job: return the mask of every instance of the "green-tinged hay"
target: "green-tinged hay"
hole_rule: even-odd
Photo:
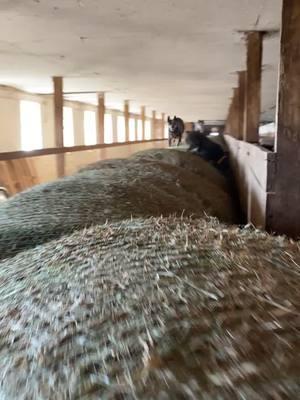
[[[235,399],[297,399],[300,393],[299,334],[300,286],[300,258],[299,243],[247,229],[228,228],[211,219],[152,218],[125,221],[109,225],[91,227],[19,254],[0,263],[0,398],[8,400],[113,399],[171,400],[180,399],[230,400]]]
[[[90,170],[93,170],[109,168],[116,169],[120,168],[124,168],[125,162],[126,164],[127,159],[117,158],[115,159],[109,159],[101,160],[97,162],[89,164],[79,169],[79,173]]]
[[[152,161],[158,161],[170,164],[179,167],[183,168],[199,176],[203,179],[205,179],[224,189],[224,190],[228,190],[228,183],[222,174],[206,161],[194,154],[184,151],[180,150],[168,149],[150,149],[133,154],[129,159],[130,160],[141,162]]]
[[[117,221],[134,217],[182,215],[201,217],[205,214],[217,217],[222,221],[230,223],[236,222],[236,212],[230,194],[216,183],[198,175],[186,168],[162,162],[132,162],[124,160],[124,163],[117,161],[118,168],[114,167],[113,161],[104,168],[84,171],[75,175],[50,183],[38,186],[17,195],[0,206],[0,258],[8,257],[23,249],[35,246],[75,230],[109,221]]]

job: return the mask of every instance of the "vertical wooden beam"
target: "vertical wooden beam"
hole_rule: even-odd
[[[300,134],[300,53],[299,49],[300,27],[300,4],[299,0],[283,0],[281,43],[281,55],[277,112],[277,129],[275,149],[277,152],[277,161],[275,177],[273,185],[273,193],[270,197],[267,212],[267,228],[281,234],[286,234],[293,237],[300,237]]]
[[[156,122],[156,112],[154,109],[152,112],[152,138],[150,139],[157,139],[157,134],[156,127],[157,129]]]
[[[238,96],[238,104],[239,110],[238,108],[239,116],[239,123],[238,134],[237,139],[241,140],[243,139],[245,110],[245,106],[246,86],[246,71],[240,71],[238,74],[238,80],[239,84],[238,89],[239,87]]]
[[[259,134],[258,136],[260,119],[261,103],[261,86],[262,64],[263,32],[254,31],[249,33],[247,37],[247,68],[246,91],[246,108],[245,119],[246,117],[244,136],[245,141],[253,143],[257,143],[259,140]]]
[[[233,90],[233,94],[232,113],[232,134],[237,140],[239,137],[239,90],[238,88],[234,88]]]
[[[225,126],[225,134],[231,135],[231,131],[232,131],[231,127],[232,113],[233,99],[230,100],[229,110],[228,108],[228,113]]]
[[[128,142],[129,142],[129,101],[127,100],[125,100],[124,105],[124,110],[125,128],[125,141]]]
[[[54,95],[54,115],[55,137],[55,145],[59,148],[64,147],[63,132],[63,77],[53,77]],[[56,161],[57,173],[58,177],[64,176],[65,172],[65,154],[58,154],[56,157]]]
[[[99,93],[98,96],[98,109],[97,107],[98,115],[98,136],[97,140],[98,144],[104,144],[104,125],[105,105],[105,97],[104,93]]]
[[[161,138],[164,138],[165,132],[165,113],[162,113],[162,117],[161,132]]]
[[[233,88],[233,95],[229,109],[229,111],[226,124],[226,133],[234,137],[234,138],[238,138],[239,126],[239,89],[237,88]]]
[[[146,114],[145,106],[142,106],[141,108],[141,112],[142,128],[142,140],[145,140],[145,122],[146,118],[145,114]]]
[[[233,119],[234,101],[234,96],[232,96],[229,110],[228,119],[228,131],[229,135],[234,137],[234,128]]]

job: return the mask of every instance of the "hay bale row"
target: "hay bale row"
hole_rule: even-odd
[[[89,228],[21,253],[0,263],[0,397],[7,400],[114,399],[172,400],[179,399],[231,400],[236,399],[297,399],[300,392],[299,336],[300,284],[300,257],[299,244],[261,232],[224,226],[212,219],[154,218],[132,220]]]
[[[210,166],[199,158],[189,154],[176,151],[160,150],[160,151],[140,153],[127,160],[106,161],[90,166],[79,173],[54,182],[38,186],[17,195],[0,206],[0,258],[8,257],[24,249],[32,247],[76,230],[93,225],[136,217],[183,215],[201,217],[206,213],[228,223],[236,222],[235,208],[223,177]]]
[[[80,172],[88,170],[91,170],[107,168],[122,168],[122,165],[127,162],[129,164],[133,162],[137,162],[141,164],[141,169],[148,162],[161,162],[169,164],[175,167],[179,167],[193,173],[201,178],[210,182],[226,191],[229,190],[227,181],[220,173],[207,162],[195,155],[184,151],[169,149],[152,149],[135,153],[130,157],[126,159],[103,160],[89,165],[81,169]]]

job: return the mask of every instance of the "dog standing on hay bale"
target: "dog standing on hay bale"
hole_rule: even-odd
[[[169,135],[169,146],[171,146],[172,142],[172,140],[178,139],[177,145],[178,147],[181,143],[183,132],[184,134],[185,127],[184,123],[182,119],[175,116],[174,115],[173,121],[168,115]]]
[[[222,147],[222,146],[209,139],[205,134],[198,132],[189,132],[186,138],[186,142],[189,146],[188,150],[195,153],[205,160],[209,162],[223,174],[227,177],[230,171],[229,158],[229,154]]]

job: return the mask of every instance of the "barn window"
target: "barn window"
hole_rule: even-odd
[[[137,140],[143,140],[143,127],[142,120],[140,119],[138,120],[137,121]]]
[[[118,142],[125,142],[126,138],[125,125],[125,120],[124,116],[118,116],[117,119],[117,134]]]
[[[29,151],[31,150],[43,148],[42,128],[41,107],[40,103],[32,101],[22,100],[20,102],[20,116],[21,138],[21,149],[25,151]]]
[[[85,145],[95,145],[97,142],[96,118],[96,115],[94,111],[84,111],[84,141]]]
[[[219,132],[217,127],[212,127],[210,132],[209,136],[219,136]]]
[[[129,121],[129,139],[130,141],[134,141],[136,140],[135,137],[136,133],[135,132],[136,127],[135,120],[134,118],[130,118]]]
[[[151,121],[147,120],[145,123],[145,140],[151,140],[152,132],[151,125]]]
[[[63,128],[64,146],[66,147],[70,147],[74,146],[74,126],[73,115],[73,111],[71,107],[63,107]]]
[[[113,124],[112,115],[107,113],[104,116],[104,143],[108,144],[113,143]]]

